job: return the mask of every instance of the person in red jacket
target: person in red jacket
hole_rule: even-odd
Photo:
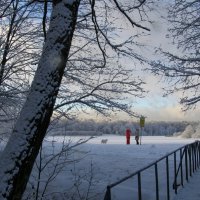
[[[130,144],[131,131],[128,127],[126,130],[126,144]]]

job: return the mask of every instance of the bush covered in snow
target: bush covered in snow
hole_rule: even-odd
[[[172,134],[175,136],[177,136],[181,138],[200,138],[200,124],[198,123],[194,123],[189,125],[188,125],[183,132],[179,132]]]

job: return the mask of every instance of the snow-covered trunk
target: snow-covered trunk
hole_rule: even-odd
[[[0,199],[21,199],[31,172],[35,160],[37,156],[44,137],[50,120],[58,91],[66,64],[76,23],[79,4],[79,0],[53,0],[53,7],[49,29],[46,40],[36,74],[35,75],[27,100],[23,108],[7,145],[2,153],[0,160]]]

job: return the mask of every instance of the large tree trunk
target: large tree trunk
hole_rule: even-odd
[[[49,124],[58,91],[66,64],[76,23],[79,4],[79,0],[54,0],[54,4],[49,29],[41,58],[32,84],[31,89],[12,134],[0,158],[0,199],[21,199],[31,172],[35,160],[37,156],[44,137]]]

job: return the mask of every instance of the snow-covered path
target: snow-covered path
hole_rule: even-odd
[[[62,165],[63,159],[67,158],[67,161],[76,160],[76,162],[66,162],[66,164],[49,184],[45,192],[45,200],[58,200],[73,199],[82,199],[78,197],[80,196],[84,197],[89,187],[90,191],[89,196],[93,200],[103,200],[106,190],[106,186],[120,180],[155,161],[178,148],[186,144],[194,142],[194,138],[183,139],[179,137],[147,136],[142,137],[142,145],[136,145],[135,142],[134,137],[131,138],[131,145],[126,145],[125,136],[109,135],[103,135],[92,139],[85,143],[75,148],[68,154],[62,154],[63,156],[59,158]],[[200,182],[200,170],[194,173],[192,177],[189,178],[189,183],[184,183],[184,188],[179,190],[177,195],[174,194],[174,190],[172,189],[174,173],[173,168],[173,156],[169,157],[170,177],[170,200],[200,200],[200,192],[199,188]],[[138,193],[137,188],[137,177],[134,177],[112,188],[112,200],[125,200],[138,199],[137,196]],[[142,187],[142,200],[156,200],[155,185],[155,171],[154,167],[152,167],[141,173]],[[43,159],[46,158],[54,152],[55,153],[63,149],[63,140],[70,141],[72,145],[83,138],[78,136],[66,137],[58,136],[60,137],[49,137],[44,143],[43,148],[44,154]],[[160,200],[166,200],[166,170],[165,161],[158,163],[159,187],[159,194]],[[51,176],[54,169],[55,163],[59,164],[56,160],[47,166],[41,175],[41,182],[40,189],[42,193],[45,185],[41,185]],[[31,178],[30,183],[34,183],[38,175],[38,170],[34,167]],[[108,139],[107,144],[101,144],[101,139]],[[27,188],[27,194],[31,194],[32,187]],[[0,145],[0,152],[4,145],[2,142]],[[90,188],[87,184],[91,183]],[[77,189],[77,184],[79,184]]]
[[[103,199],[105,193],[105,189],[108,184],[111,184],[144,167],[181,146],[192,142],[196,139],[186,139],[174,137],[154,136],[144,136],[142,139],[142,145],[135,145],[134,137],[131,138],[131,145],[125,145],[125,136],[107,135],[103,135],[90,140],[85,144],[81,145],[73,156],[76,158],[82,155],[81,153],[83,153],[85,157],[81,162],[76,164],[76,170],[80,172],[84,169],[90,169],[91,163],[93,168],[93,179],[95,183],[94,189],[98,194],[99,199]],[[112,200],[122,200],[137,199],[137,177],[134,177],[112,188]],[[155,199],[155,184],[154,167],[152,167],[142,173],[142,199],[147,200],[151,200]],[[159,179],[159,191],[160,199],[162,200],[166,199],[166,172],[165,161],[158,163]],[[175,197],[174,191],[172,188],[174,172],[173,171],[173,156],[169,158],[170,169],[170,195],[171,200]],[[61,190],[64,185],[66,187],[67,173],[66,171],[58,176],[57,181],[53,182],[60,187],[55,190]],[[108,139],[107,144],[101,144],[101,139]],[[69,171],[72,169],[70,165],[64,168]],[[54,138],[54,140],[62,141],[62,137]],[[79,137],[72,137],[73,142],[79,139]],[[70,180],[74,179],[68,174],[71,177]],[[66,188],[62,189],[66,191]]]
[[[188,183],[185,184],[184,187],[179,190],[177,195],[172,199],[175,200],[199,200],[200,198],[200,187],[199,189],[200,181],[200,169],[199,169],[192,175],[194,176],[190,177]]]

